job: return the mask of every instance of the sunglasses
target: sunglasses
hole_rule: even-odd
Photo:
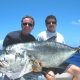
[[[46,22],[46,24],[52,24],[50,23],[55,24],[56,24],[55,20],[53,23],[53,21],[51,22]]]
[[[29,25],[27,26],[33,27],[33,24],[31,23],[23,23],[22,22],[23,26]]]

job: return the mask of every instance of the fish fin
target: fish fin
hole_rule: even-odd
[[[31,63],[33,64],[32,67],[32,71],[34,72],[38,72],[42,71],[42,65],[41,61],[37,60],[35,60]]]

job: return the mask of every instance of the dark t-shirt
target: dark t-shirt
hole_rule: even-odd
[[[15,32],[11,32],[8,34],[7,35],[4,40],[3,45],[3,47],[7,47],[6,46],[18,43],[22,43],[34,41],[37,39],[33,38],[35,37],[30,34],[26,35],[23,35],[21,31],[13,31]]]

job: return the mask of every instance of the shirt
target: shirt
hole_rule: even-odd
[[[44,32],[39,33],[37,37],[38,42],[39,41],[43,41],[47,40],[52,37],[55,36],[57,38],[55,40],[56,42],[65,43],[64,38],[60,33],[56,32],[42,31]]]
[[[23,36],[22,31],[14,31],[9,33],[8,33],[3,42],[3,47],[7,47],[6,46],[18,43],[22,43],[34,41],[37,39],[33,38],[35,37],[30,34],[26,35],[24,35]]]

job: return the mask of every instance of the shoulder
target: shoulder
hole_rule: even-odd
[[[47,34],[47,32],[45,31],[40,32],[37,36],[37,38],[44,38]]]
[[[40,41],[45,40],[46,34],[47,34],[46,31],[44,31],[40,32],[37,36],[37,40]]]
[[[46,31],[43,31],[41,32],[36,36],[39,38],[46,34]]]
[[[10,37],[17,36],[22,32],[20,31],[12,31],[14,32],[10,32],[6,35],[8,36],[12,36]]]
[[[18,38],[21,32],[22,31],[12,31],[14,32],[9,32],[6,36],[6,38]]]
[[[46,31],[43,31],[39,33],[38,36],[42,36],[40,35],[46,34]]]
[[[61,43],[65,43],[64,38],[62,34],[57,32],[57,37],[56,41]]]
[[[20,31],[12,31],[14,32],[9,32],[8,35],[12,35],[19,34],[22,32]]]

